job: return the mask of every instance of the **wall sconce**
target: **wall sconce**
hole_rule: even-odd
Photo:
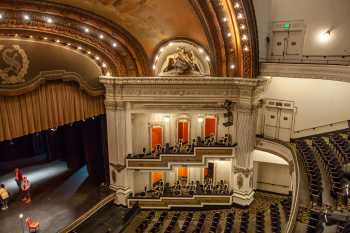
[[[168,122],[166,123],[170,122],[170,116],[164,116],[163,118],[164,122]]]
[[[330,41],[331,37],[331,30],[327,30],[326,32],[322,32],[319,36],[319,39],[321,43],[326,43]]]
[[[202,123],[204,120],[204,118],[200,116],[200,117],[197,118],[198,122],[198,123]]]

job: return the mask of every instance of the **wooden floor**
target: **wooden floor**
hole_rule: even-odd
[[[43,173],[53,164],[46,164],[31,170],[31,174],[41,178],[36,180],[32,179],[34,188],[32,196],[32,204],[26,205],[21,202],[18,197],[9,203],[9,209],[5,211],[0,211],[0,233],[17,233],[22,232],[21,223],[18,217],[21,212],[25,217],[29,216],[40,222],[40,233],[55,233],[61,228],[65,226],[71,222],[93,206],[106,195],[99,193],[96,184],[89,181],[86,167],[82,168],[73,174],[67,170],[63,173],[59,172],[55,175],[46,176]],[[3,181],[6,177],[8,181],[8,176],[2,177]],[[61,172],[61,169],[56,170]]]

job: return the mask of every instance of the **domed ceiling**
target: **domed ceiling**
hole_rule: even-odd
[[[151,57],[155,48],[161,41],[176,37],[183,37],[191,39],[197,42],[208,49],[208,41],[200,21],[197,16],[189,0],[50,0],[53,2],[69,5],[89,11],[106,18],[122,26],[128,31],[143,45],[145,50],[149,57]]]

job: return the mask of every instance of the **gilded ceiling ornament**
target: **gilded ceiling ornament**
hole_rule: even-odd
[[[19,45],[15,45],[9,46],[0,45],[0,84],[15,84],[25,82],[24,77],[27,73],[29,65],[29,61],[27,56],[25,52]]]

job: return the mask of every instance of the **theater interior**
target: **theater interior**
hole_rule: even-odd
[[[34,232],[43,233],[323,233],[350,233],[350,0],[70,0],[0,0],[0,185],[0,233]]]

